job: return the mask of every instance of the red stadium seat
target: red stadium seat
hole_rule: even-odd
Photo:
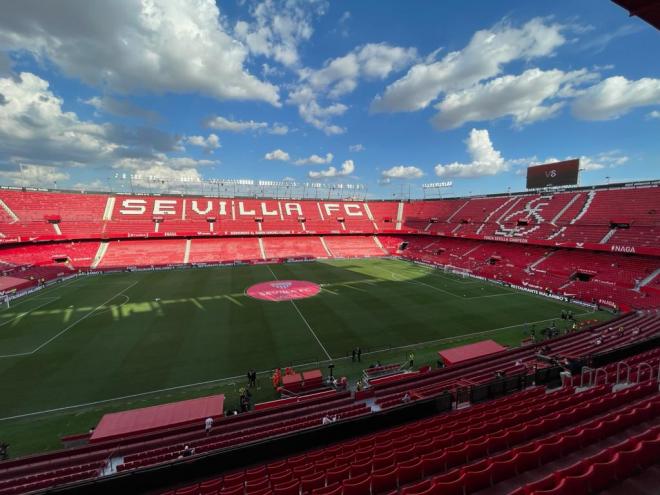
[[[341,495],[343,492],[343,486],[340,482],[336,482],[323,488],[318,488],[313,490],[312,493],[314,495]]]
[[[429,479],[401,488],[400,493],[403,495],[420,495],[434,493],[435,489],[433,482]]]
[[[318,473],[300,478],[300,487],[303,493],[306,493],[318,488],[325,486],[326,477],[324,472],[320,472]]]
[[[461,474],[458,478],[452,481],[434,481],[433,485],[434,493],[445,495],[463,495],[464,491],[464,481],[465,475]]]
[[[242,485],[235,485],[237,486],[228,487],[224,487],[219,491],[219,495],[241,495],[245,493],[244,486]]]
[[[346,466],[328,469],[326,472],[326,481],[328,485],[348,479],[350,472],[350,465],[347,464]]]
[[[423,462],[419,457],[405,462],[398,463],[398,482],[399,486],[419,480],[423,475]]]
[[[491,462],[489,460],[485,460],[477,464],[463,469],[462,470],[464,477],[465,491],[466,495],[473,493],[491,486],[491,477],[493,469]]]
[[[398,475],[398,467],[386,467],[373,472],[371,476],[371,488],[374,495],[376,494],[385,493],[392,489],[397,487]]]
[[[355,478],[347,479],[342,482],[343,490],[343,495],[370,495],[371,478],[368,474],[364,474]]]
[[[296,480],[285,483],[277,484],[273,485],[272,492],[275,495],[297,495],[300,493],[301,483]]]

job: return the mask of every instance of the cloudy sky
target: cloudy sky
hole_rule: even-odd
[[[120,174],[167,178],[213,178],[353,182],[366,184],[372,196],[389,197],[403,187],[418,190],[422,183],[453,180],[453,194],[482,193],[524,189],[524,170],[529,164],[581,156],[582,184],[660,178],[660,32],[606,0],[431,2],[427,1],[225,0],[23,0],[4,2],[0,19],[0,184],[108,189],[108,179]]]

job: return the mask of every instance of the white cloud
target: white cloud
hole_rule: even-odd
[[[585,120],[604,120],[615,119],[627,113],[634,108],[653,105],[660,105],[660,79],[644,78],[637,80],[629,80],[621,76],[615,76],[606,79],[587,89],[574,100],[572,107],[573,114],[578,118]]]
[[[297,105],[299,114],[304,121],[329,135],[341,134],[345,132],[344,128],[331,124],[330,121],[335,116],[343,115],[348,109],[346,105],[339,103],[334,103],[323,108],[316,100],[316,96],[309,86],[302,86],[291,92],[287,101],[291,104]]]
[[[325,170],[317,171],[310,171],[308,174],[309,177],[313,179],[329,178],[338,177],[342,177],[351,175],[355,171],[355,166],[353,160],[347,160],[343,162],[340,170],[336,169],[336,167],[332,166]]]
[[[112,157],[120,146],[111,140],[112,128],[87,121],[81,121],[74,112],[65,112],[62,107],[63,100],[55,96],[50,89],[48,82],[31,73],[22,72],[17,79],[10,77],[0,79],[0,94],[4,95],[5,103],[0,106],[0,154],[18,158],[18,160],[32,162],[46,160],[53,162],[84,162]]]
[[[231,120],[221,116],[213,116],[206,120],[205,125],[210,128],[221,131],[234,132],[239,133],[249,131],[253,132],[262,131],[272,134],[279,135],[283,135],[288,133],[288,127],[279,123],[271,124],[264,122],[259,122],[252,120],[247,121]]]
[[[613,30],[609,30],[579,44],[579,50],[591,51],[594,53],[600,53],[612,42],[620,38],[632,35],[644,30],[644,27],[640,24],[626,23]]]
[[[49,59],[68,76],[79,78],[86,83],[124,93],[139,91],[187,93],[199,92],[221,100],[260,100],[279,106],[278,88],[251,75],[244,66],[248,53],[246,46],[235,41],[223,28],[219,8],[214,0],[180,0],[154,1],[118,0],[99,2],[76,0],[47,5],[40,0],[22,0],[4,4],[0,18],[0,49],[16,51],[25,50],[38,59]]]
[[[352,152],[361,152],[365,150],[367,148],[361,144],[356,144],[354,145],[350,145],[349,147],[349,151]]]
[[[233,121],[221,116],[215,116],[206,121],[206,126],[217,130],[233,132],[237,132],[252,131],[269,127],[267,122],[256,122],[252,120],[248,121]]]
[[[4,183],[8,183],[19,186],[32,186],[55,187],[58,181],[61,183],[69,179],[69,174],[55,167],[30,164],[20,164],[17,169],[9,170],[4,170],[0,171],[0,178]]]
[[[171,189],[174,184],[174,187],[180,186],[182,182],[196,182],[204,179],[198,168],[215,165],[217,162],[209,160],[197,160],[186,157],[171,158],[163,155],[149,159],[137,159],[133,158],[120,160],[113,165],[115,169],[122,170],[132,174],[132,185],[140,187],[162,189],[174,192],[178,189]]]
[[[290,159],[290,155],[286,152],[280,149],[276,149],[276,150],[266,153],[264,157],[267,160],[271,161],[275,160],[282,161],[289,161]]]
[[[254,21],[250,23],[243,21],[237,22],[234,28],[234,35],[245,44],[253,55],[264,56],[275,60],[285,66],[291,67],[299,64],[298,46],[302,42],[309,40],[313,33],[312,23],[315,17],[322,16],[327,8],[327,2],[323,0],[304,1],[286,0],[282,1],[266,0],[252,6],[250,12]]]
[[[314,154],[306,158],[299,159],[294,162],[297,165],[305,165],[309,164],[314,165],[320,165],[327,164],[331,163],[334,157],[332,153],[327,153],[325,157],[322,157],[318,155]]]
[[[558,24],[548,24],[545,19],[534,18],[518,29],[505,23],[501,23],[488,30],[477,31],[463,50],[448,53],[441,61],[426,61],[413,66],[405,76],[388,86],[383,95],[376,98],[372,105],[372,110],[382,112],[416,111],[427,107],[442,93],[462,90],[483,80],[496,76],[502,72],[504,64],[517,60],[529,60],[552,55],[556,49],[567,41],[562,34],[564,27]]]
[[[575,91],[573,85],[589,80],[591,75],[583,70],[566,73],[558,69],[545,71],[535,68],[528,70],[517,76],[509,75],[496,78],[482,84],[477,84],[466,90],[447,94],[443,100],[434,107],[440,111],[432,120],[435,127],[442,130],[459,127],[467,122],[491,120],[506,116],[512,116],[516,127],[555,116],[565,103],[561,101],[547,102]]]
[[[105,183],[101,179],[96,179],[91,181],[85,182],[78,182],[73,185],[72,188],[77,190],[84,191],[107,191],[110,189],[109,184]]]
[[[382,177],[386,179],[387,181],[383,183],[388,183],[390,179],[414,179],[421,178],[424,174],[422,170],[417,167],[413,166],[406,166],[401,165],[397,166],[394,166],[382,172]]]
[[[159,117],[157,113],[152,111],[141,108],[135,105],[129,101],[124,99],[119,99],[106,96],[100,97],[96,96],[84,101],[84,103],[94,107],[99,111],[123,117],[127,117],[140,118],[149,121],[156,121]]]
[[[615,168],[624,165],[629,161],[629,157],[623,154],[618,150],[605,151],[592,156],[583,155],[579,157],[580,161],[580,171],[590,171],[601,170],[607,168]],[[530,165],[535,165],[549,163],[553,163],[570,159],[574,159],[576,157],[567,157],[562,160],[552,157],[542,162],[534,161]]]
[[[605,168],[605,165],[594,160],[586,156],[581,156],[580,159],[580,169],[584,171],[588,171],[599,170]]]
[[[181,151],[180,138],[157,130],[144,127],[134,129],[82,120],[74,113],[63,110],[64,101],[52,93],[48,82],[33,74],[24,72],[16,78],[0,78],[0,94],[4,95],[6,102],[0,106],[0,160],[13,164],[22,163],[41,168],[31,168],[30,171],[43,170],[43,180],[50,181],[56,180],[63,181],[73,177],[73,170],[80,168],[98,168],[106,166],[137,171],[149,171],[153,175],[160,171],[166,174],[181,176],[181,170],[186,170],[186,174],[196,177],[200,176],[197,168],[217,163],[209,160],[196,160],[185,157],[171,157],[167,153]],[[203,141],[210,147],[220,144],[211,135]],[[28,177],[25,166],[21,177]],[[29,178],[35,183],[40,183],[38,179]],[[6,180],[14,180],[8,175]]]
[[[269,130],[268,132],[271,134],[278,135],[286,135],[289,131],[288,127],[285,125],[277,124],[273,124]]]
[[[300,84],[290,92],[287,102],[298,107],[299,114],[304,121],[329,135],[344,133],[345,129],[331,123],[331,118],[345,114],[348,107],[341,103],[333,103],[323,106],[319,101],[325,98],[335,100],[355,90],[360,80],[384,79],[393,72],[401,70],[413,62],[417,55],[416,49],[392,46],[385,43],[362,45],[343,56],[326,61],[322,68],[316,70],[307,68],[300,71]]]
[[[342,37],[348,37],[349,33],[348,24],[351,18],[351,14],[350,11],[345,11],[339,19],[338,24],[338,28],[340,33]]]
[[[499,151],[494,149],[487,130],[482,130],[472,129],[466,143],[468,153],[471,158],[471,163],[460,163],[456,162],[445,165],[440,164],[436,165],[434,169],[437,176],[442,177],[461,177],[468,178],[484,176],[491,176],[509,170],[509,165],[502,157]]]
[[[219,139],[216,134],[211,133],[208,137],[198,136],[190,136],[186,138],[186,142],[194,146],[202,147],[206,152],[211,153],[217,148],[221,147]]]
[[[343,56],[327,61],[322,69],[314,70],[307,69],[302,72],[302,77],[316,91],[323,91],[328,93],[329,97],[336,98],[352,91],[356,88],[360,77],[368,79],[383,79],[393,72],[401,70],[413,62],[417,55],[416,49],[392,46],[385,43],[375,44],[371,43],[357,48]]]
[[[651,111],[647,116],[648,118],[653,119],[660,119],[660,111],[659,111],[653,110],[655,111]]]
[[[147,159],[139,158],[126,158],[118,160],[114,163],[113,168],[129,170],[142,175],[158,175],[156,174],[147,174],[147,170],[159,168],[166,170],[171,170],[173,175],[176,170],[176,178],[187,177],[186,173],[199,167],[205,167],[217,164],[217,161],[204,159],[200,160],[188,157],[170,157],[164,154],[159,154],[155,156]],[[196,172],[193,176],[199,175]]]
[[[180,151],[180,138],[149,127],[127,128],[121,125],[103,124],[82,120],[73,112],[63,111],[64,101],[52,93],[48,82],[31,73],[23,72],[17,77],[0,78],[0,94],[4,94],[5,104],[0,105],[0,158],[6,157],[13,162],[41,163],[45,165],[84,164],[90,166],[98,166],[118,158],[132,156],[150,156],[156,153]]]

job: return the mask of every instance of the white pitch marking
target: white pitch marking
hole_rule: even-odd
[[[38,309],[59,299],[59,297],[55,297],[57,298],[49,298],[49,300],[42,304],[30,309],[0,324],[0,328],[1,327],[13,321],[21,318]],[[39,299],[35,299],[33,300],[37,300]]]
[[[149,391],[125,396],[111,398],[92,402],[60,407],[54,409],[38,411],[7,417],[0,418],[0,422],[10,420],[63,411],[118,401],[182,389],[201,386],[231,380],[236,380],[244,378],[244,374],[236,376],[221,378]],[[384,349],[385,350],[363,352],[363,355],[367,355],[376,354],[410,348],[423,346],[434,343],[454,341],[459,341],[477,335],[491,333],[501,330],[512,328],[525,325],[525,323],[519,324],[445,338]],[[317,366],[321,363],[317,361],[297,365],[297,368],[305,368],[309,366]],[[555,320],[556,318],[527,322],[527,324],[535,324]],[[340,361],[350,359],[350,356],[342,356],[328,361]],[[270,375],[273,370],[258,371],[258,375]],[[597,312],[595,311],[586,312],[577,314],[575,316],[583,316]]]
[[[7,358],[25,356],[34,354],[58,338],[79,323],[93,314],[115,298],[131,288],[139,282],[135,281],[134,283],[120,291],[98,306],[65,328],[30,352],[19,353],[6,355],[0,355],[0,358]]]
[[[289,300],[309,330],[312,335],[318,343],[329,360],[332,360],[332,358],[325,347],[320,340],[316,334],[307,320],[303,315],[293,300]],[[279,280],[273,271],[269,264],[267,266],[268,268],[275,279],[275,280]]]

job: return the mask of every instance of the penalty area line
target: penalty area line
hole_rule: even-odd
[[[104,302],[93,309],[46,341],[31,351],[27,352],[4,355],[0,355],[0,358],[8,358],[26,356],[34,354],[58,338],[79,323],[91,316],[115,298],[136,285],[139,281],[135,281],[129,286],[118,292]]]
[[[1,327],[17,320],[19,320],[42,307],[52,303],[60,298],[58,297],[54,298],[50,298],[45,302],[37,306],[19,314],[8,320],[0,324],[0,328]],[[33,299],[34,301],[38,301],[40,299]]]
[[[298,314],[307,327],[314,338],[322,349],[327,358],[331,361],[332,359],[326,348],[320,340],[314,331],[309,323],[293,300],[289,300]],[[275,280],[279,280],[278,278],[272,269],[270,265],[267,265],[268,268]]]

